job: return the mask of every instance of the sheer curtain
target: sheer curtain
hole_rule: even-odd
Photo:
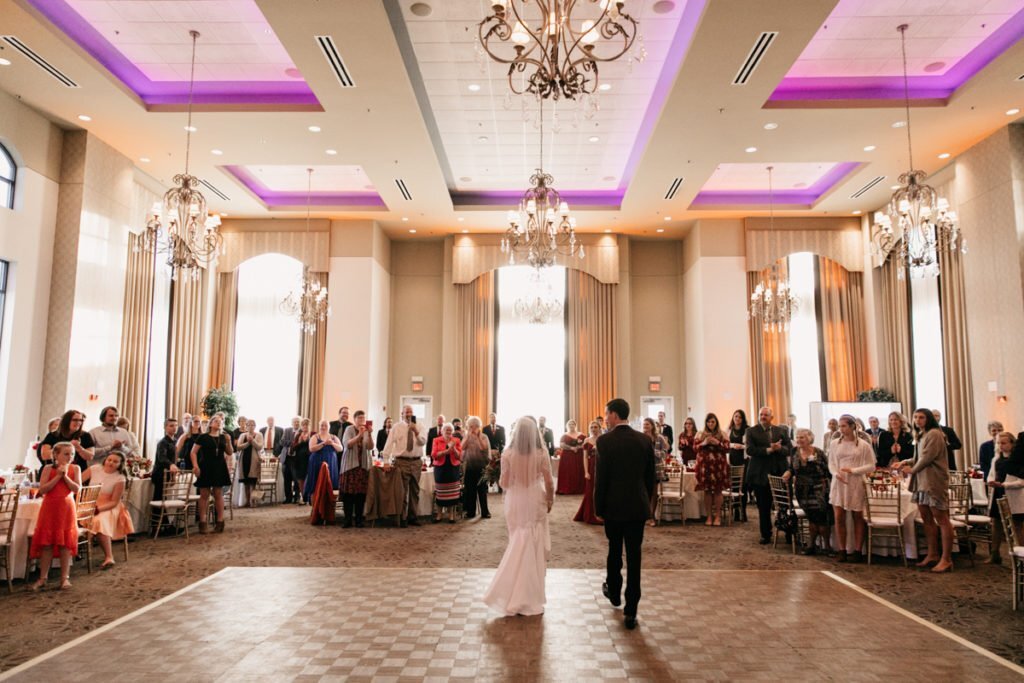
[[[850,271],[827,257],[817,257],[824,359],[826,373],[827,401],[856,401],[857,393],[868,388],[863,292],[863,273]]]
[[[485,420],[492,410],[495,375],[495,287],[496,271],[488,271],[467,284],[456,284],[456,313],[459,332],[456,342],[457,365],[455,369],[456,409],[465,415],[476,415]]]
[[[938,280],[934,277],[911,277],[908,270],[907,277],[910,281],[910,286],[912,306],[911,315],[913,376],[916,405],[905,407],[908,411],[922,407],[932,410],[938,410],[945,414],[946,410],[946,388],[943,359],[943,339]]]
[[[807,251],[788,256],[788,273],[791,292],[799,302],[793,314],[788,335],[788,348],[791,377],[791,402],[789,411],[795,414],[799,425],[810,425],[810,402],[822,401],[820,361],[822,350],[819,338],[815,301],[816,297],[815,256]],[[776,422],[782,424],[787,414],[776,409]]]
[[[752,317],[749,322],[752,381],[755,404],[755,412],[762,406],[769,406],[780,423],[789,412],[792,399],[790,362],[788,333],[782,330],[765,331],[762,323]],[[768,277],[769,270],[747,272],[748,296],[752,295],[758,283]]]
[[[586,433],[589,422],[595,417],[603,414],[605,403],[617,395],[615,380],[614,363],[616,351],[616,332],[615,285],[601,282],[586,272],[570,268],[567,272],[566,322],[568,369],[568,395],[569,417],[577,420],[579,429]]]
[[[290,257],[279,254],[267,254],[246,261],[238,267],[236,325],[235,329],[234,388],[241,413],[261,423],[268,416],[274,416],[278,424],[287,424],[298,408],[302,334],[296,319],[282,312],[279,304],[289,293],[298,288],[302,275],[302,263]]]

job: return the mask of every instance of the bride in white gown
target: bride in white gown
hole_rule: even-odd
[[[545,589],[546,565],[551,549],[547,517],[553,505],[554,489],[550,461],[537,424],[533,417],[525,416],[516,421],[510,444],[502,453],[500,484],[504,492],[503,503],[509,538],[506,550],[483,600],[489,607],[506,615],[543,615],[546,600]]]

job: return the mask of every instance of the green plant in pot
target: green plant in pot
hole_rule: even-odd
[[[233,430],[235,426],[235,419],[238,414],[238,405],[236,396],[232,390],[225,385],[219,388],[210,389],[208,393],[202,398],[202,407],[204,415],[211,416],[219,411],[225,414],[225,423],[224,427],[225,431]]]
[[[889,390],[879,387],[873,387],[858,393],[857,402],[896,402],[896,397]]]

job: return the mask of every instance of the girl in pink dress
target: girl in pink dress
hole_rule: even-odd
[[[52,452],[53,463],[44,467],[41,475],[39,492],[43,497],[32,539],[30,557],[39,559],[40,576],[30,589],[37,591],[45,586],[55,550],[59,552],[61,572],[61,590],[71,589],[69,577],[72,554],[77,554],[78,542],[75,496],[81,487],[81,471],[77,465],[71,464],[74,453],[72,443],[60,442],[54,445]]]
[[[100,465],[93,465],[83,475],[83,480],[89,484],[101,486],[95,515],[90,526],[91,533],[97,536],[104,553],[104,561],[99,567],[104,570],[111,568],[115,564],[112,553],[112,540],[119,540],[134,532],[134,527],[130,516],[122,500],[126,482],[124,454],[113,450]]]
[[[589,426],[590,435],[583,444],[584,456],[584,468],[585,486],[583,498],[580,506],[573,520],[590,524],[602,525],[603,521],[596,515],[594,507],[594,488],[597,458],[596,441],[601,434],[601,428],[599,423],[592,421]]]

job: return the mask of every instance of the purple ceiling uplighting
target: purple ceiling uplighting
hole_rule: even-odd
[[[196,104],[208,108],[220,105],[249,105],[263,109],[288,109],[321,110],[320,104],[253,0],[206,0],[202,2],[148,2],[140,0],[26,0],[32,6],[138,96],[149,109],[176,108],[189,102],[190,30],[200,31],[193,99]]]
[[[825,195],[859,168],[861,164],[857,162],[788,163],[725,163],[719,165],[690,205],[690,209],[768,208],[772,201],[777,208],[811,209]],[[768,173],[766,168],[773,165],[774,190],[770,198],[768,189]]]
[[[306,207],[307,202],[307,165],[228,165],[220,168],[225,171],[270,209]],[[315,207],[325,207],[372,211],[387,210],[386,205],[360,166],[335,165],[331,166],[313,166],[313,190],[309,194],[310,204]]]
[[[910,98],[932,104],[944,104],[955,91],[1024,36],[1024,0],[947,0],[943,3],[925,2],[882,3],[859,0],[841,0],[766,103],[765,107],[828,106],[829,101],[843,107],[855,102],[896,103],[904,98],[898,25],[908,23],[907,50]]]

